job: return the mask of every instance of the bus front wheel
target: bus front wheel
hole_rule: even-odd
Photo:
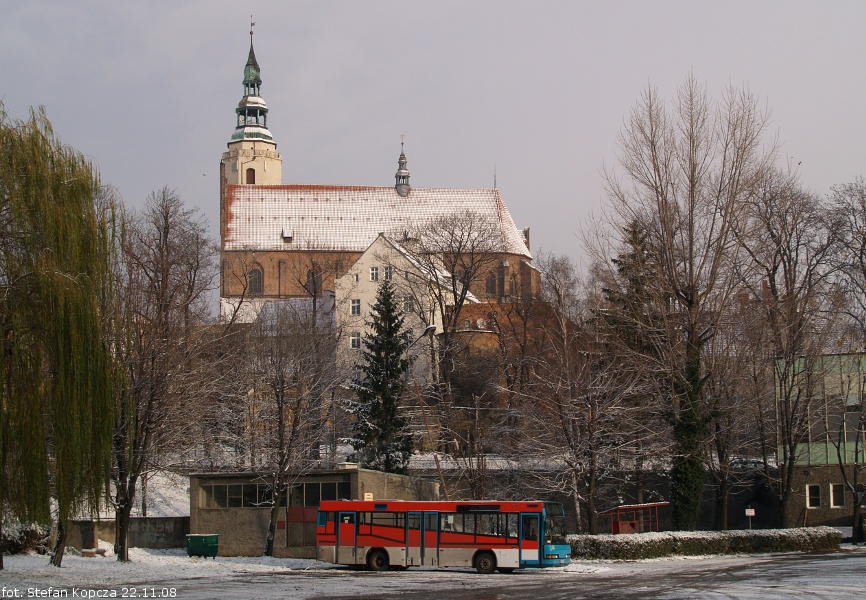
[[[496,569],[496,558],[494,554],[490,552],[481,552],[476,556],[475,565],[476,570],[481,574],[492,574]]]
[[[368,557],[368,567],[374,571],[386,571],[389,567],[389,558],[387,553],[383,550],[373,550]]]

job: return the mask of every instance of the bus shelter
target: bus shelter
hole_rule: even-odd
[[[665,512],[670,503],[666,502],[622,505],[600,512],[598,518],[610,520],[610,530],[612,534],[642,533],[646,532],[661,531],[661,524],[665,520]]]

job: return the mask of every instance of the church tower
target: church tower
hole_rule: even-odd
[[[407,166],[407,162],[405,154],[403,150],[403,142],[401,139],[401,153],[398,160],[398,170],[395,175],[395,188],[399,195],[404,198],[408,196],[410,191],[409,179],[410,175]]]
[[[267,120],[268,108],[260,93],[261,84],[260,69],[255,56],[251,32],[251,43],[243,80],[244,94],[236,109],[236,126],[228,145],[228,151],[222,155],[221,166],[221,185],[224,193],[226,184],[237,184],[278,185],[282,183],[282,160],[271,133],[267,128]]]

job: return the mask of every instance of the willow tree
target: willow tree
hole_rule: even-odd
[[[742,250],[736,244],[735,226],[743,216],[746,198],[764,176],[774,156],[774,146],[765,147],[763,139],[768,117],[748,91],[730,87],[720,102],[713,102],[693,76],[689,76],[670,105],[663,101],[655,88],[649,87],[638,102],[619,137],[618,161],[624,175],[607,173],[607,187],[616,231],[625,232],[636,224],[647,234],[646,245],[653,257],[652,288],[659,296],[651,302],[667,304],[661,323],[637,324],[648,329],[663,327],[658,346],[646,357],[666,372],[665,397],[669,398],[670,419],[676,445],[672,462],[671,489],[675,526],[680,529],[694,529],[699,517],[704,474],[702,459],[708,414],[703,389],[709,373],[702,357],[737,282],[734,267]]]
[[[112,420],[108,362],[101,335],[99,297],[108,273],[104,259],[109,231],[95,209],[100,183],[92,165],[78,152],[60,143],[42,109],[32,110],[28,120],[11,120],[0,105],[0,338],[0,515],[11,514],[21,521],[47,522],[52,518],[50,498],[54,497],[57,538],[52,564],[60,565],[65,545],[65,523],[76,512],[93,508],[105,488],[109,468]]]

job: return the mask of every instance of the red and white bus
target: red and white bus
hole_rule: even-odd
[[[322,501],[319,508],[316,539],[318,560],[347,565],[361,565],[379,571],[394,567],[421,566],[455,566],[474,567],[479,573],[510,572],[518,568],[561,566],[569,564],[570,547],[565,540],[564,514],[562,504],[551,502],[443,501],[437,502],[384,500],[378,501]]]

